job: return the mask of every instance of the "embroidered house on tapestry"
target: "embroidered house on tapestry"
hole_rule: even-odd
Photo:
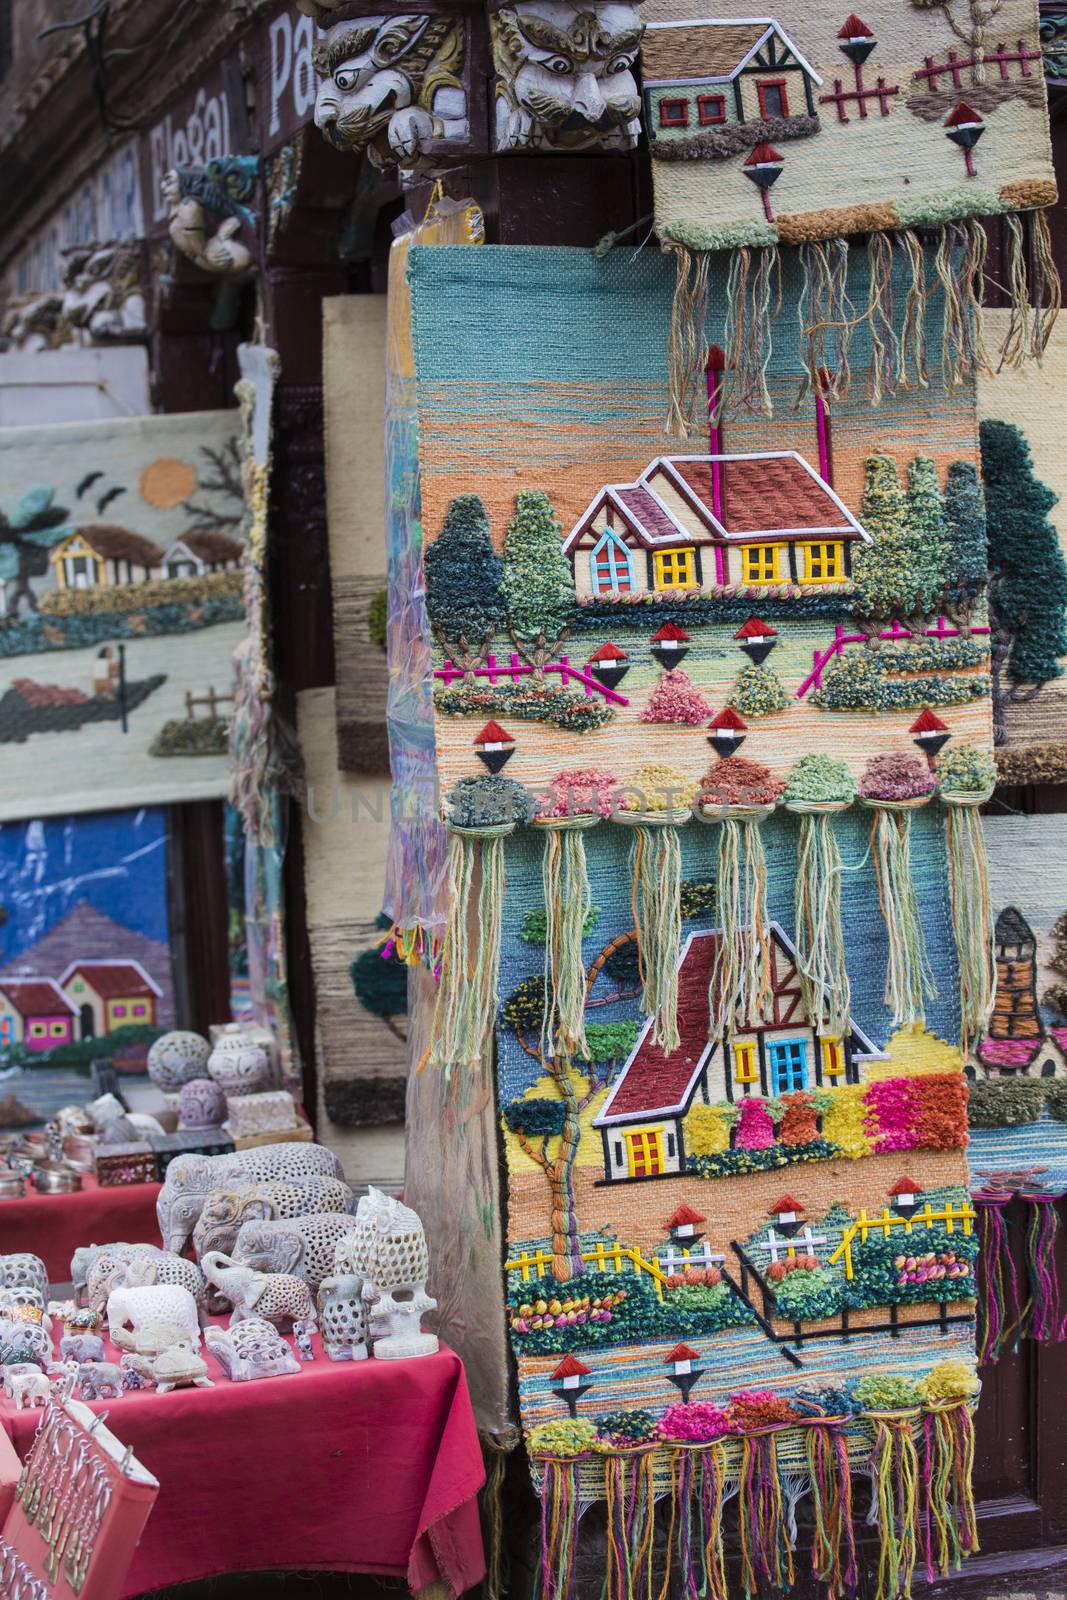
[[[54,569],[59,591],[147,582],[158,575],[163,552],[153,542],[129,529],[111,524],[93,524],[77,529],[58,544],[49,559]]]
[[[167,578],[201,577],[213,572],[240,568],[243,556],[243,545],[239,542],[213,529],[197,529],[177,540],[162,555],[162,573]]]
[[[606,485],[587,508],[564,542],[564,553],[573,561],[576,593],[580,599],[677,590],[712,590],[731,585],[816,585],[829,592],[848,585],[852,566],[851,549],[856,540],[871,542],[868,534],[819,472],[796,451],[657,457],[634,483]]]
[[[56,1046],[71,1043],[74,1038],[75,1009],[53,980],[45,978],[20,979],[4,978],[0,985],[0,1048],[15,1044],[22,1044],[31,1051],[47,1051]]]
[[[125,1025],[155,1026],[157,1003],[163,992],[137,961],[103,960],[74,961],[61,975],[59,984],[64,994],[77,1010],[82,1038],[102,1036]]]
[[[646,127],[653,148],[685,140],[688,152],[715,160],[768,140],[807,136],[818,130],[813,89],[823,81],[774,19],[766,18],[651,23],[645,33],[642,53]]]
[[[652,1020],[647,1021],[594,1123],[603,1140],[605,1174],[610,1181],[623,1181],[681,1174],[687,1169],[682,1123],[692,1105],[844,1086],[861,1081],[861,1062],[886,1057],[856,1025],[843,1037],[818,1036],[805,1011],[794,948],[777,923],[768,927],[771,994],[766,1018],[729,1033],[720,1041],[709,1038],[708,995],[719,933],[693,932],[683,947],[679,965],[678,1048],[668,1055],[653,1041]]]

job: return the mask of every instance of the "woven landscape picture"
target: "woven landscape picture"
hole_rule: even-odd
[[[682,1447],[734,1439],[716,1469],[738,1481],[752,1564],[744,1581],[787,1582],[790,1541],[755,1481],[783,1484],[783,1461],[802,1463],[790,1496],[830,1471],[808,1424],[831,1424],[838,1467],[868,1463],[888,1496],[915,1417],[945,1413],[962,1432],[923,1447],[959,1453],[974,1388],[975,1214],[969,1200],[964,1049],[989,1018],[993,966],[975,805],[994,783],[984,530],[973,385],[936,397],[911,389],[871,410],[864,399],[807,392],[786,348],[768,361],[774,417],[742,415],[728,403],[733,375],[719,349],[725,277],[712,275],[707,329],[708,435],[682,447],[663,436],[671,266],[653,253],[426,249],[411,253],[427,606],[432,634],[438,777],[450,831],[452,900],[432,1057],[454,1073],[476,1057],[479,1015],[496,1016],[497,1094],[509,1178],[507,1305],[528,1444],[544,1466],[550,1557],[568,1570],[565,1501],[640,1494],[611,1475],[631,1449],[681,1496]],[[883,1506],[887,1594],[908,1586],[907,1506]],[[479,855],[478,955],[465,956],[464,906]],[[783,256],[783,315],[801,292],[796,261]],[[931,1572],[945,1555],[929,1532],[923,1548]]]
[[[5,771],[0,817],[13,818],[109,805],[145,804],[219,796],[227,790],[226,729],[232,706],[232,654],[243,635],[242,576],[244,505],[235,413],[215,412],[0,431],[0,461],[4,486],[0,512],[0,741]]]

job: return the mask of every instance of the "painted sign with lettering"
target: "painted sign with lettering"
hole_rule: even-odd
[[[170,211],[162,197],[161,186],[165,173],[173,167],[199,166],[221,157],[238,153],[235,143],[235,127],[239,108],[233,106],[227,90],[223,66],[218,65],[195,88],[188,91],[149,129],[142,141],[142,157],[149,231],[156,234],[166,231]]]
[[[265,27],[261,36],[259,81],[260,93],[257,97],[262,107],[261,116],[265,125],[261,132],[262,149],[269,151],[276,148],[312,120],[317,90],[317,79],[312,59],[313,45],[319,31],[310,18],[297,12],[294,6],[287,5]]]
[[[136,141],[131,140],[94,172],[34,236],[16,260],[10,277],[15,294],[58,291],[62,288],[65,263],[62,252],[70,246],[142,237],[144,229],[141,183]]]

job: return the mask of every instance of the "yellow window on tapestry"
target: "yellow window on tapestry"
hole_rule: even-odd
[[[743,580],[747,583],[765,583],[779,581],[779,572],[780,546],[771,544],[743,546],[741,551]]]
[[[683,587],[693,587],[695,583],[695,556],[692,548],[675,548],[667,550],[657,551],[654,556],[654,581],[656,590],[664,590]]]
[[[841,1038],[823,1037],[821,1041],[822,1069],[824,1077],[834,1077],[841,1076],[845,1069],[844,1055]]]
[[[629,1175],[633,1177],[645,1177],[659,1174],[663,1167],[662,1159],[661,1136],[658,1129],[627,1132],[626,1136]]]
[[[735,1080],[739,1083],[748,1084],[757,1081],[758,1075],[756,1056],[756,1046],[754,1041],[743,1041],[733,1044],[734,1068]]]
[[[803,546],[804,558],[804,579],[808,582],[829,582],[839,580],[844,577],[842,544],[832,542],[813,542]]]

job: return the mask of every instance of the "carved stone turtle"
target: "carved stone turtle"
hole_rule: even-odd
[[[214,1387],[213,1382],[207,1375],[207,1365],[201,1356],[186,1344],[173,1344],[156,1356],[138,1361],[134,1370],[140,1371],[154,1382],[158,1393],[162,1394],[179,1387]]]

